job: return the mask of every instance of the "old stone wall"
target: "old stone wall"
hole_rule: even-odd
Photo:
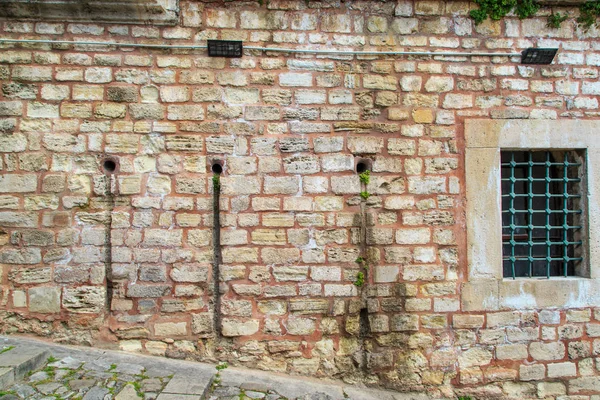
[[[304,55],[246,50],[242,59],[209,58],[204,50],[174,50],[59,44],[0,45],[0,267],[2,332],[32,333],[62,341],[97,345],[118,344],[122,349],[197,360],[221,360],[267,370],[335,377],[407,391],[426,391],[434,396],[552,398],[568,394],[579,400],[600,393],[600,306],[575,309],[560,308],[466,312],[461,304],[461,287],[467,280],[463,126],[466,119],[593,119],[598,117],[599,30],[581,31],[571,18],[559,29],[547,29],[545,17],[522,20],[512,17],[475,26],[467,14],[472,3],[453,1],[348,1],[182,2],[177,27],[7,20],[1,23],[1,37],[139,43],[205,44],[209,38],[244,40],[244,45],[371,50],[519,51],[528,47],[560,47],[557,59],[549,66],[520,66],[518,57]],[[355,164],[364,162],[372,173],[361,182]],[[102,170],[107,158],[117,163],[113,174]],[[216,178],[210,170],[219,161],[225,171]],[[575,16],[575,8],[559,10]]]

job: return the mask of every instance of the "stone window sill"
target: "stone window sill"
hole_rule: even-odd
[[[464,283],[462,289],[462,311],[506,310],[552,308],[573,308],[594,307],[600,304],[600,281],[594,279],[574,277],[567,278],[531,279],[476,280]]]

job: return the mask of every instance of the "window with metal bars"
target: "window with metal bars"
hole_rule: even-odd
[[[583,185],[582,181],[583,159],[579,151],[501,151],[503,275],[508,278],[527,277],[538,277],[575,276],[583,259],[581,234],[582,230],[582,201]]]

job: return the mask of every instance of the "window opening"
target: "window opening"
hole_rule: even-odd
[[[534,277],[575,276],[578,264],[582,261],[581,220],[582,179],[581,181],[582,159],[575,151],[501,151],[503,273],[504,277]]]

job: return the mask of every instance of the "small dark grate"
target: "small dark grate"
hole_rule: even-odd
[[[528,48],[523,51],[521,61],[522,64],[551,64],[556,54],[558,49],[550,48]]]
[[[219,57],[238,58],[242,57],[242,53],[243,47],[242,41],[236,41],[214,40],[208,40],[208,55],[211,57]]]

